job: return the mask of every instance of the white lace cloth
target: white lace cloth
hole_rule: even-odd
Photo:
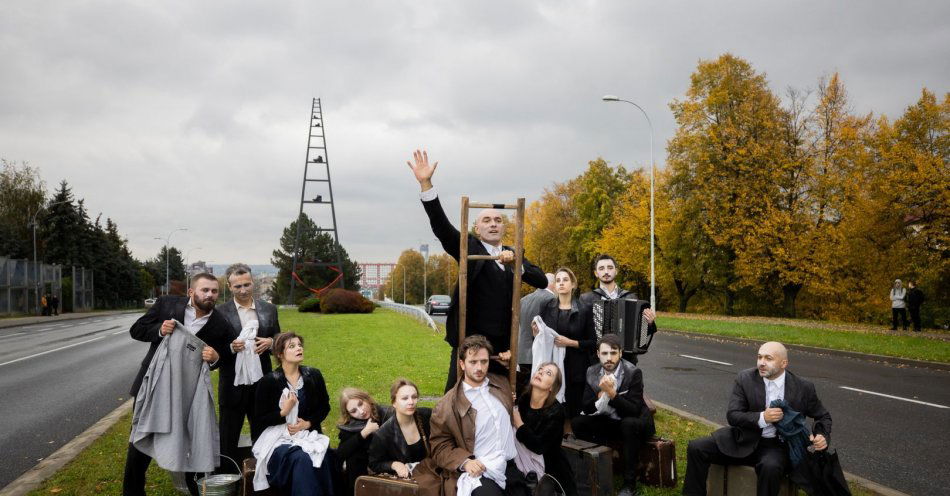
[[[255,491],[261,491],[269,488],[267,467],[274,450],[280,446],[287,444],[295,446],[300,446],[303,451],[309,455],[314,467],[320,467],[329,446],[330,441],[328,437],[314,430],[299,431],[292,436],[286,426],[297,423],[298,404],[295,404],[286,418],[286,425],[272,425],[265,429],[252,447],[252,453],[257,462],[253,483]],[[278,403],[278,407],[283,400],[289,396],[290,390],[285,388]],[[303,380],[301,376],[298,380],[298,391],[302,386]]]
[[[244,340],[245,345],[243,350],[237,353],[236,358],[235,369],[234,386],[255,384],[263,375],[261,364],[259,356],[255,352],[255,342],[259,326],[258,320],[249,320],[243,328],[237,339]]]
[[[561,386],[556,396],[561,403],[565,403],[565,391],[566,383],[563,379],[566,348],[555,346],[554,339],[560,335],[548,327],[540,316],[535,316],[533,322],[538,325],[539,333],[535,336],[532,348],[532,358],[531,377],[533,377],[542,363],[551,362],[556,363],[560,370],[562,378]]]

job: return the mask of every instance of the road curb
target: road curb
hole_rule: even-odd
[[[845,478],[850,482],[852,482],[873,493],[882,496],[909,496],[908,494],[896,490],[848,472],[844,472]],[[715,428],[720,428],[724,426],[703,417],[702,417],[661,402],[653,400],[654,404],[661,409],[668,411],[678,416]]]
[[[45,316],[19,317],[0,319],[0,329],[28,325],[54,323],[79,319],[133,313],[143,313],[146,309],[137,309],[133,310],[109,311],[102,311],[86,312],[62,314],[58,316]]]
[[[132,409],[134,400],[130,399],[98,421],[52,454],[42,460],[35,466],[0,490],[0,496],[23,496],[38,487],[76,457],[79,453],[90,445],[110,428],[116,424],[122,417]]]
[[[909,366],[946,371],[950,371],[950,363],[928,361],[849,351],[803,345],[783,343],[788,349],[840,356],[868,361],[884,362],[889,364]],[[692,332],[672,329],[658,329],[662,332],[681,335],[689,337],[703,338],[713,340],[718,340],[758,346],[766,340],[753,339],[696,332]]]

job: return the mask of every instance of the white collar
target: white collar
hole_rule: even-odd
[[[497,247],[493,245],[486,243],[485,241],[479,240],[483,245],[485,247],[489,254],[496,255],[502,251],[503,247],[500,243]]]
[[[252,297],[250,306],[246,307],[242,306],[235,297],[233,300],[235,305],[237,309],[241,309],[243,308],[245,309],[256,310],[256,303],[254,299]]]
[[[463,380],[462,382],[463,388],[463,392],[466,392],[474,390],[480,390],[487,387],[489,383],[487,376],[481,385],[477,386],[472,386]]]
[[[764,381],[766,382],[766,386],[768,386],[768,383],[772,383],[779,388],[784,388],[786,375],[784,371],[777,379],[771,380],[763,377]]]

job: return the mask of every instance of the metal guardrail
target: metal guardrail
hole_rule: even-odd
[[[384,308],[391,309],[395,311],[409,316],[417,320],[435,330],[439,330],[433,319],[426,313],[424,309],[418,307],[391,302],[378,300],[373,300],[373,302]]]

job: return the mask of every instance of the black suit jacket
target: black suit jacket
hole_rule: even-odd
[[[146,371],[158,346],[163,338],[160,333],[160,327],[165,320],[175,319],[183,323],[185,318],[185,309],[189,301],[187,296],[164,296],[159,298],[149,310],[133,324],[129,331],[132,338],[150,343],[150,347],[141,364],[140,369],[134,380],[130,392],[133,397],[137,394]],[[218,352],[219,360],[211,368],[226,366],[233,357],[228,346],[230,342],[230,332],[228,324],[217,311],[213,311],[204,327],[195,335]]]
[[[617,367],[623,367],[623,375],[620,383],[616,390],[618,394],[607,404],[615,409],[620,418],[631,417],[652,418],[643,398],[644,385],[642,372],[636,365],[622,358]],[[595,405],[600,389],[598,385],[601,377],[602,366],[599,362],[587,369],[582,407],[582,411],[589,415],[597,411]]]
[[[277,310],[276,306],[262,300],[254,299],[259,325],[258,336],[273,338],[280,332]],[[236,360],[232,360],[221,368],[218,386],[218,394],[219,404],[224,407],[234,406],[240,401],[240,396],[235,393],[234,381]],[[231,300],[216,307],[216,313],[220,313],[229,324],[231,335],[229,343],[239,336],[242,328],[235,302]],[[262,371],[266,375],[272,371],[271,351],[267,350],[259,355]],[[228,353],[236,357],[229,348]]]
[[[510,305],[512,298],[514,275],[510,266],[506,266],[506,276],[507,284],[502,288],[497,288],[497,297],[490,302],[477,302],[471,297],[475,292],[475,286],[488,284],[484,277],[480,277],[487,264],[496,262],[489,260],[468,261],[468,303],[466,329],[468,335],[485,332],[485,330],[473,328],[475,313],[494,310],[501,317],[497,319],[499,329],[504,328],[504,335],[510,338],[511,312]],[[422,202],[434,234],[441,243],[444,251],[459,262],[460,256],[460,233],[448,219],[438,198]],[[457,284],[453,291],[452,300],[446,321],[446,333],[445,340],[453,347],[458,347],[459,289]],[[527,259],[523,259],[523,268],[522,281],[537,288],[546,288],[548,284],[547,278],[541,269],[530,263]],[[468,249],[470,255],[488,255],[488,252],[476,236],[469,234]],[[508,350],[510,345],[509,338],[487,336],[493,343],[496,353]]]
[[[743,458],[752,454],[758,446],[762,431],[758,424],[760,413],[765,410],[766,393],[764,380],[759,374],[757,368],[750,368],[739,373],[736,379],[731,398],[728,406],[727,419],[729,425],[714,432],[713,436],[721,452],[728,456]],[[814,385],[810,382],[797,376],[786,370],[784,399],[790,408],[814,419],[813,433],[823,435],[830,444],[832,421],[829,412],[825,409],[817,396]]]

